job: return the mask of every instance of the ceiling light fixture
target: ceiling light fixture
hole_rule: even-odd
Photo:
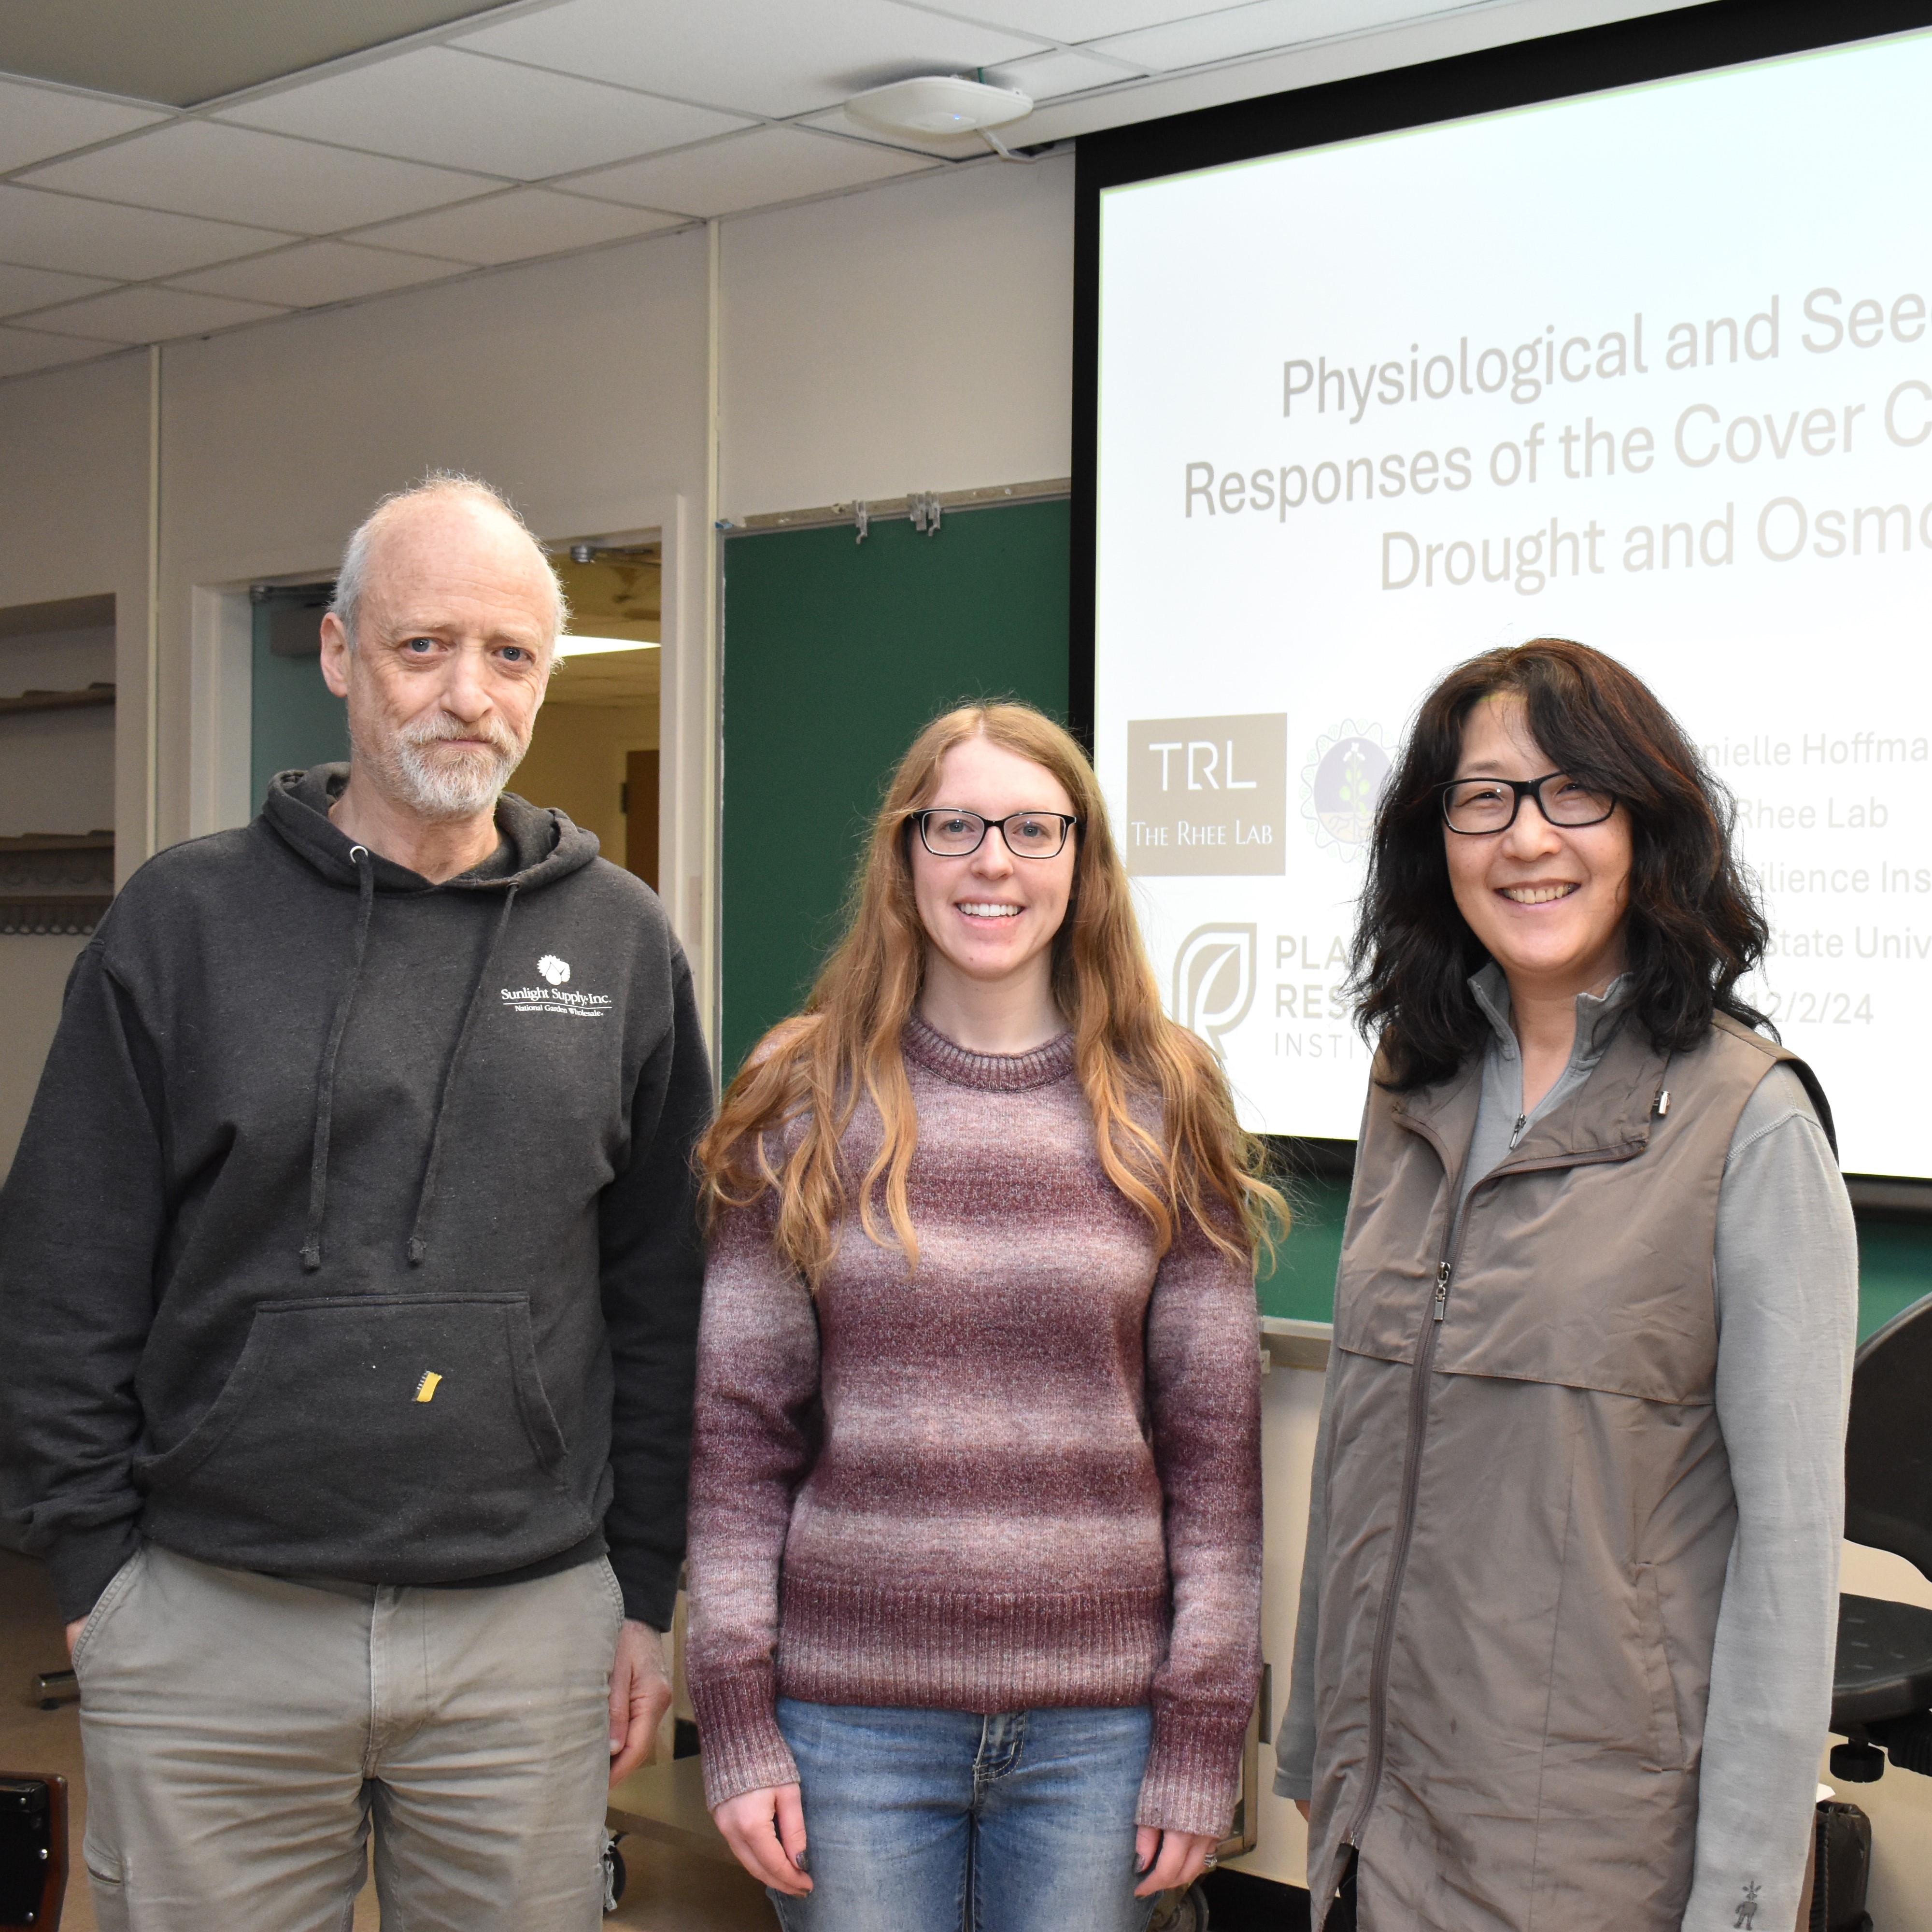
[[[559,656],[568,658],[659,649],[658,641],[604,637],[568,635],[558,638],[556,648]]]
[[[999,152],[1006,151],[988,130],[1026,117],[1034,109],[1031,98],[1023,93],[955,76],[933,76],[910,79],[863,92],[846,101],[844,111],[852,120],[880,133],[928,137],[979,134]]]

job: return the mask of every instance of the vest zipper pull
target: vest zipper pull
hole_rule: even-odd
[[[1444,1319],[1447,1298],[1451,1273],[1451,1264],[1446,1260],[1439,1264],[1433,1304],[1432,1321],[1439,1324]]]
[[[1520,1141],[1527,1124],[1527,1116],[1525,1113],[1517,1117],[1508,1145],[1513,1150]]]

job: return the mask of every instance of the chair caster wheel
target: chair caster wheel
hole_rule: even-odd
[[[1849,1783],[1873,1783],[1882,1778],[1886,1764],[1885,1754],[1876,1746],[1867,1742],[1852,1742],[1833,1746],[1829,1756],[1829,1768],[1832,1778]]]
[[[616,1911],[622,1899],[628,1880],[627,1868],[616,1838],[607,1832],[603,1855],[604,1891],[603,1912],[607,1916]]]
[[[1160,1894],[1149,1924],[1148,1932],[1208,1932],[1209,1910],[1206,1894],[1198,1884],[1182,1891],[1171,1891]]]

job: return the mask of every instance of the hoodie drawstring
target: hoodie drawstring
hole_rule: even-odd
[[[312,1272],[321,1267],[320,1238],[325,1211],[334,1086],[338,1053],[359,984],[374,903],[374,861],[365,846],[352,845],[348,857],[358,873],[359,904],[351,960],[337,1004],[321,1065],[312,1143],[309,1203],[306,1234],[300,1252],[304,1270]]]
[[[483,1005],[494,964],[515,901],[518,887],[512,883],[506,891],[502,910],[485,952],[456,1042],[452,1053],[438,1106],[414,1224],[407,1244],[407,1258],[412,1266],[420,1264],[428,1253],[425,1231],[439,1176],[445,1120],[452,1094],[478,1012]]]

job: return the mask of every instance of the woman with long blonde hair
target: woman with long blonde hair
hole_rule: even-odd
[[[692,1479],[690,1672],[710,1807],[738,1858],[764,1882],[787,1932],[1139,1932],[1161,1890],[1192,1883],[1229,1822],[1256,1678],[1261,1552],[1253,1258],[1282,1208],[1261,1180],[1213,1056],[1162,1014],[1096,778],[1073,739],[1037,711],[1010,703],[956,710],[926,728],[902,760],[876,820],[847,930],[803,1011],[776,1028],[746,1061],[700,1150],[712,1211]]]

